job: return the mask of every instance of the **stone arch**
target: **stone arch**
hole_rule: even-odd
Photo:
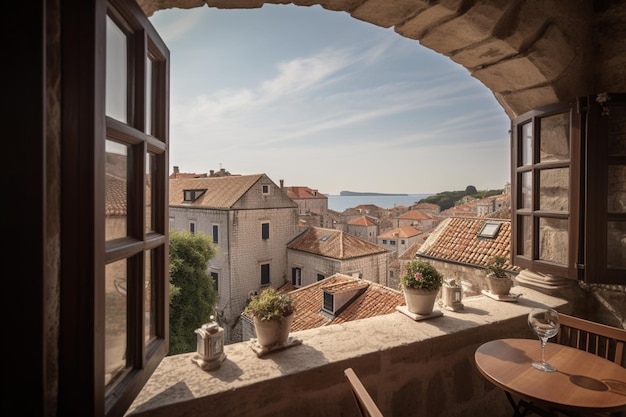
[[[624,47],[617,39],[626,37],[623,21],[626,17],[626,7],[610,0],[577,0],[568,2],[565,8],[562,1],[488,0],[410,0],[390,2],[386,0],[328,0],[287,2],[279,0],[139,0],[140,5],[148,16],[159,10],[174,8],[190,9],[205,6],[223,9],[252,9],[261,7],[265,4],[293,4],[299,6],[318,5],[328,10],[348,13],[354,18],[385,28],[393,28],[398,35],[420,42],[423,46],[446,56],[469,71],[471,75],[488,87],[510,118],[537,107],[600,91],[623,91],[626,84],[626,61]]]

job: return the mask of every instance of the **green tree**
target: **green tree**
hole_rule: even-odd
[[[214,246],[211,238],[201,233],[193,234],[187,231],[170,231],[170,322],[169,327],[170,343],[168,355],[190,352],[195,351],[197,336],[193,331],[209,321],[209,317],[214,313],[214,308],[217,297],[217,292],[214,288],[214,281],[207,271],[209,260],[215,256],[217,250]]]
[[[468,185],[465,191],[466,195],[471,196],[477,194],[477,190],[475,186],[472,185]]]

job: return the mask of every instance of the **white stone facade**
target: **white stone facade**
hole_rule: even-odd
[[[216,307],[219,322],[224,327],[226,343],[234,343],[242,340],[241,328],[239,318],[251,294],[269,286],[277,288],[288,280],[286,246],[298,233],[298,220],[297,207],[268,177],[264,176],[253,188],[269,185],[269,194],[258,193],[253,190],[248,191],[230,208],[221,209],[198,207],[170,206],[170,224],[173,229],[182,230],[189,230],[189,224],[194,221],[196,233],[204,233],[209,236],[213,236],[213,227],[217,225],[217,255],[209,261],[208,273],[217,274],[219,295]],[[262,265],[269,265],[269,283],[264,285],[261,282]],[[263,224],[268,224],[269,238],[265,239],[262,232]]]
[[[386,285],[387,280],[386,276],[389,259],[389,253],[386,252],[372,255],[348,259],[335,259],[297,250],[287,249],[287,256],[290,280],[292,275],[292,268],[301,268],[301,285],[295,285],[298,287],[309,285],[318,280],[318,274],[328,277],[334,274],[339,273],[346,275],[371,281],[382,285]]]

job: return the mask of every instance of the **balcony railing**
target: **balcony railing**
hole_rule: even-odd
[[[218,369],[204,372],[191,360],[195,353],[166,357],[127,413],[133,416],[209,416],[213,417],[264,416],[355,416],[356,409],[342,370],[351,366],[361,378],[385,416],[511,416],[511,410],[504,394],[485,380],[476,370],[473,359],[476,348],[486,341],[508,337],[534,338],[527,325],[527,315],[531,307],[546,305],[567,313],[570,307],[566,301],[525,288],[514,287],[512,292],[523,293],[517,302],[496,301],[483,296],[463,299],[464,309],[456,312],[444,310],[444,316],[416,322],[399,312],[383,316],[293,333],[303,344],[257,358],[249,341],[225,346],[226,359]]]

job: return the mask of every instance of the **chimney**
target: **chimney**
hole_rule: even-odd
[[[179,168],[178,166],[174,166],[173,168],[174,170],[174,174],[179,174]]]
[[[284,179],[281,179],[279,180],[280,184],[280,189],[283,189],[284,187]]]
[[[214,175],[214,170],[210,170],[210,177],[213,177]]]

